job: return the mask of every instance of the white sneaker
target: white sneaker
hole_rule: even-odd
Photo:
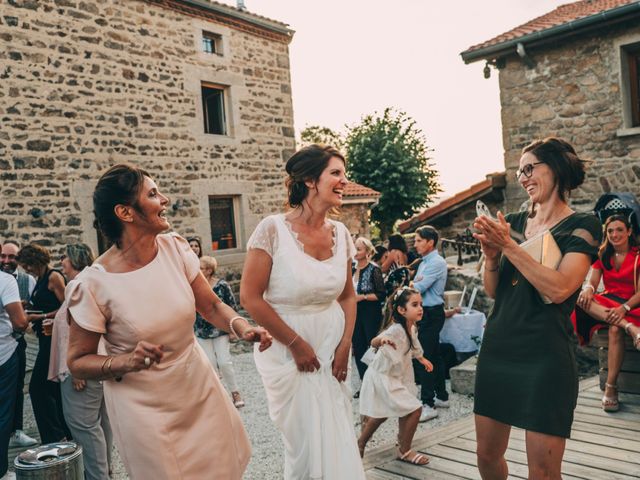
[[[450,406],[449,401],[447,400],[443,400],[436,398],[435,397],[434,406],[437,408],[449,408]]]
[[[27,447],[37,445],[39,442],[35,439],[29,436],[21,430],[16,430],[16,432],[11,435],[9,443],[9,448],[22,447]]]
[[[434,418],[438,417],[438,413],[435,409],[434,407],[430,407],[429,405],[423,405],[422,410],[420,417],[419,422],[424,422]]]

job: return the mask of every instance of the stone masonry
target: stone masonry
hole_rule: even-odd
[[[200,235],[206,253],[211,253],[208,195],[231,195],[234,200],[238,247],[215,253],[222,267],[235,277],[244,257],[246,241],[260,219],[283,208],[283,163],[295,149],[288,46],[293,33],[283,24],[239,11],[237,16],[227,16],[175,0],[116,0],[94,1],[68,0],[4,0],[0,5],[0,237],[41,243],[57,252],[67,243],[81,241],[98,248],[97,236],[93,226],[91,194],[99,174],[115,163],[130,162],[147,169],[171,200],[169,215],[173,229],[183,235]],[[209,82],[224,86],[228,135],[204,134],[200,82]],[[212,32],[221,38],[222,54],[206,54],[201,49],[202,31]]]
[[[503,141],[508,182],[506,191],[508,211],[517,211],[527,195],[515,180],[521,149],[535,139],[553,135],[564,138],[573,144],[581,157],[591,160],[585,184],[574,193],[572,200],[574,207],[580,210],[591,210],[600,195],[612,191],[629,191],[640,195],[640,128],[625,128],[623,105],[625,101],[622,72],[624,59],[621,50],[624,46],[640,42],[640,25],[627,23],[561,41],[543,50],[531,49],[530,53],[537,65],[529,70],[520,60],[513,56],[506,59],[506,66],[500,70],[499,77],[502,113]]]

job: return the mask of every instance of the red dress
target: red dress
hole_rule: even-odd
[[[632,247],[626,255],[618,271],[613,265],[609,270],[605,269],[600,259],[596,260],[592,266],[594,269],[601,270],[605,290],[600,294],[594,294],[593,300],[607,308],[615,308],[632,297],[635,293],[634,266],[637,261],[639,266],[635,267],[636,274],[640,273],[640,261],[638,247]],[[609,325],[591,317],[577,305],[571,317],[577,335],[581,345],[588,344],[594,332]],[[640,306],[626,313],[624,319],[640,327]]]

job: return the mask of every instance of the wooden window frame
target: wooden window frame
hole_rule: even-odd
[[[222,41],[222,35],[207,31],[202,31],[202,52],[209,54],[214,54],[219,56],[223,56]],[[212,49],[211,50],[207,48],[207,45],[211,45]]]
[[[227,111],[228,97],[227,92],[229,87],[209,82],[201,82],[201,99],[202,103],[203,125],[205,134],[229,136],[228,135],[229,128],[227,122],[228,116]],[[205,89],[220,91],[222,103],[221,108],[221,121],[220,123],[222,127],[221,131],[215,131],[211,125],[210,126],[207,101],[205,97]]]
[[[239,248],[238,213],[238,196],[234,195],[208,195],[208,204],[209,220],[211,235],[211,247],[213,251],[229,251]],[[214,225],[212,211],[212,202],[221,200],[229,200],[231,209],[230,216],[230,231],[222,235],[218,235],[214,230]]]

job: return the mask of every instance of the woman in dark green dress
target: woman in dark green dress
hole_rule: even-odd
[[[529,478],[560,479],[561,464],[566,439],[570,434],[578,391],[577,369],[570,340],[572,329],[570,318],[582,283],[596,254],[601,237],[601,225],[593,215],[574,212],[567,204],[568,193],[582,184],[584,177],[584,165],[571,145],[561,139],[549,138],[524,147],[516,178],[530,197],[531,211],[504,216],[498,212],[498,221],[481,215],[474,223],[486,260],[483,280],[486,293],[496,300],[488,319],[477,367],[475,402],[478,466],[483,479],[507,479],[508,471],[504,456],[508,443],[511,426],[525,429]],[[519,244],[549,230],[563,255],[557,270],[546,267],[534,260]]]

